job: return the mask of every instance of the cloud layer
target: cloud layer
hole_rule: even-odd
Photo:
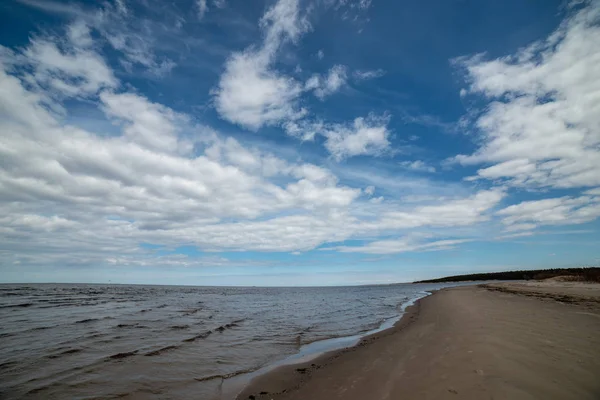
[[[469,92],[483,95],[492,101],[487,109],[476,122],[477,127],[483,134],[484,145],[473,155],[460,155],[455,158],[465,165],[486,163],[491,165],[477,171],[477,178],[500,181],[513,186],[531,188],[569,188],[600,186],[600,85],[600,69],[596,67],[600,61],[600,3],[594,1],[564,21],[559,28],[545,40],[534,43],[513,55],[493,60],[486,60],[483,55],[458,59],[457,63],[465,68],[470,83]]]
[[[235,252],[300,253],[312,251],[390,255],[402,253],[451,250],[470,243],[531,236],[540,228],[592,222],[600,216],[600,3],[584,3],[574,10],[551,36],[508,56],[490,60],[484,54],[456,58],[452,64],[464,71],[467,85],[462,98],[474,98],[481,108],[468,111],[473,123],[475,150],[450,157],[450,163],[416,145],[414,132],[399,129],[386,107],[348,108],[342,100],[359,95],[358,85],[375,84],[386,72],[382,69],[360,69],[334,61],[334,52],[310,52],[322,70],[291,69],[280,61],[294,54],[312,30],[311,8],[302,8],[299,0],[280,0],[268,7],[258,22],[259,39],[231,50],[220,62],[211,91],[204,94],[214,123],[170,100],[148,83],[172,73],[178,64],[154,50],[153,35],[143,35],[145,24],[136,24],[131,10],[120,3],[107,3],[93,13],[54,7],[71,18],[60,34],[32,35],[25,46],[0,49],[0,265],[53,265],[198,267],[252,264],[252,260],[233,261],[222,254]],[[224,1],[196,1],[195,23],[208,24],[216,9],[225,9]],[[364,14],[372,2],[325,2],[334,10]],[[260,141],[263,135],[280,135],[284,140]],[[466,119],[452,128],[452,135],[467,124]],[[337,114],[320,113],[318,108],[331,107]],[[428,125],[442,124],[433,116]],[[191,257],[180,249],[193,249]],[[465,175],[463,167],[476,169]],[[308,142],[311,150],[301,153]]]

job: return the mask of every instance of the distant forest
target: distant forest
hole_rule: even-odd
[[[453,276],[415,282],[416,283],[434,283],[449,282],[472,281],[499,280],[540,280],[559,277],[564,277],[565,280],[574,281],[587,281],[600,282],[600,267],[583,267],[581,268],[551,269],[535,270],[526,270],[486,273],[481,273]]]

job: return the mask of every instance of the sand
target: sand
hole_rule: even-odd
[[[473,286],[441,290],[413,305],[395,327],[367,338],[356,347],[327,354],[305,364],[283,367],[253,379],[237,399],[314,400],[451,399],[600,399],[600,285],[572,283],[549,282],[545,283],[510,283],[494,284],[487,287]]]

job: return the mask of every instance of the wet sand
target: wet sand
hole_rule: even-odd
[[[600,284],[546,282],[542,283],[506,283],[445,289],[421,300],[407,310],[407,314],[393,328],[366,338],[356,347],[327,354],[304,364],[282,367],[255,379],[241,392],[237,399],[312,400],[345,399],[349,400],[420,399],[600,399]]]

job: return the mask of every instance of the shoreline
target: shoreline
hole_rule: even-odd
[[[441,289],[416,301],[392,328],[363,337],[355,346],[328,352],[303,363],[278,367],[251,380],[235,398],[239,400],[254,399],[294,400],[310,398],[316,400],[324,399],[453,398],[459,393],[465,398],[539,398],[592,399],[600,397],[600,383],[595,382],[600,373],[600,287],[596,284],[585,285],[535,284],[503,283]]]
[[[254,371],[234,376],[222,382],[220,400],[241,399],[247,399],[251,394],[246,395],[246,391],[258,380],[275,372],[285,371],[286,374],[293,375],[292,372],[298,369],[308,371],[314,365],[321,363],[330,358],[334,358],[339,354],[363,345],[363,341],[394,329],[406,319],[408,315],[420,300],[430,296],[441,288],[420,292],[421,296],[410,299],[400,305],[400,311],[398,315],[383,321],[378,328],[354,335],[320,340],[303,345],[298,352],[278,361],[268,364]],[[312,347],[323,347],[323,349],[314,351],[305,349]],[[338,342],[338,344],[329,345],[325,342]]]
[[[374,332],[365,334],[350,346],[334,349],[318,354],[307,360],[279,365],[275,363],[267,366],[268,370],[255,376],[245,384],[233,399],[242,400],[253,398],[257,400],[273,396],[284,394],[290,390],[296,388],[304,382],[311,372],[321,369],[324,365],[328,365],[344,354],[365,346],[381,338],[406,328],[418,318],[421,301],[435,294],[449,288],[443,288],[428,292],[421,297],[408,301],[403,307],[404,311],[399,316],[397,321],[391,326],[384,329],[378,329]],[[271,381],[273,375],[278,377],[276,382]],[[259,387],[267,387],[271,390],[264,389],[258,390]],[[228,399],[224,394],[223,400]],[[281,379],[282,374],[285,378]]]

